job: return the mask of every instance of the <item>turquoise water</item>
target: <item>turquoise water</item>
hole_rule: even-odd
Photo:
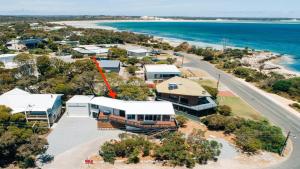
[[[210,44],[222,45],[225,38],[228,46],[241,47],[247,47],[262,50],[266,50],[287,55],[293,60],[281,64],[293,70],[300,71],[300,24],[298,23],[293,24],[287,23],[239,23],[235,22],[231,23],[227,22],[154,22],[115,22],[113,23],[104,23],[98,24],[116,28],[119,30],[131,31],[140,33],[144,33],[157,36],[181,40],[193,42],[202,42]]]

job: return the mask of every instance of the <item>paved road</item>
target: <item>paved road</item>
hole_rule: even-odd
[[[300,119],[295,115],[289,112],[280,106],[278,105],[268,98],[235,79],[230,75],[216,68],[212,65],[206,62],[201,60],[198,56],[187,54],[184,56],[192,62],[184,64],[184,66],[202,69],[208,73],[212,76],[217,79],[219,74],[221,75],[220,81],[224,84],[230,89],[242,98],[253,107],[277,125],[283,128],[283,129],[287,134],[287,131],[291,131],[292,135],[297,137],[291,137],[293,144],[293,148],[294,150],[289,158],[284,162],[277,166],[272,167],[272,169],[300,169],[300,124]]]

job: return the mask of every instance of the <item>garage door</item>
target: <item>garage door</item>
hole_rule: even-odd
[[[71,117],[89,117],[89,111],[88,104],[68,104],[67,107],[67,115]]]

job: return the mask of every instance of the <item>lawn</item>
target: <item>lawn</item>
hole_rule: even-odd
[[[258,120],[262,120],[263,118],[263,116],[249,105],[244,101],[240,98],[235,96],[218,96],[218,101],[220,105],[227,105],[231,107],[234,115],[248,119]]]
[[[217,82],[213,80],[205,79],[197,81],[199,84],[203,86],[204,85],[205,86],[216,87],[217,86]]]

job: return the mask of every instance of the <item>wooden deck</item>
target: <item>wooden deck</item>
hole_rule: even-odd
[[[103,113],[99,113],[98,118],[98,128],[102,128],[106,129],[111,128],[124,128],[125,126],[129,126],[138,128],[143,129],[169,129],[167,128],[173,129],[177,129],[177,124],[175,120],[173,121],[158,121],[149,123],[142,121],[128,120],[124,117],[113,115],[104,115]]]

